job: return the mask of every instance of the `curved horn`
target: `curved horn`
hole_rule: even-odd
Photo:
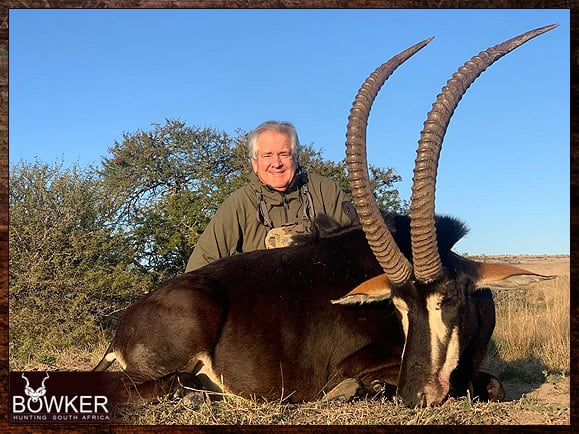
[[[44,385],[45,381],[49,378],[49,375],[47,371],[46,373],[46,377],[42,380],[41,386],[42,388],[46,387]]]
[[[24,376],[24,373],[21,373],[21,377],[26,381],[26,385],[25,388],[30,388],[29,379],[28,381],[27,377]]]
[[[389,279],[396,284],[404,283],[410,276],[412,272],[411,264],[400,251],[383,219],[370,186],[366,153],[366,128],[370,110],[374,100],[382,86],[396,68],[427,44],[433,38],[429,38],[398,54],[376,69],[365,81],[359,90],[353,103],[350,113],[346,136],[346,159],[349,180],[352,192],[354,203],[367,239],[376,257]]]
[[[444,136],[451,117],[460,100],[468,88],[476,79],[483,72],[496,61],[529,40],[558,26],[555,24],[530,31],[483,51],[464,64],[451,78],[438,96],[424,124],[424,128],[421,132],[415,165],[411,201],[411,234],[414,271],[415,277],[422,282],[429,282],[441,276],[442,266],[438,250],[434,216],[435,187],[439,156]]]

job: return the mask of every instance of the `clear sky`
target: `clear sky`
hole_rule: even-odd
[[[387,59],[419,41],[434,36],[434,40],[395,72],[376,99],[369,122],[368,135],[369,160],[378,167],[394,167],[404,180],[397,185],[404,199],[409,199],[417,140],[428,111],[448,78],[468,59],[489,47],[531,29],[555,23],[561,26],[529,42],[497,62],[479,77],[464,96],[450,124],[442,150],[437,187],[436,212],[463,218],[472,230],[455,248],[456,252],[475,254],[569,254],[569,140],[569,10],[135,10],[124,10],[11,10],[9,14],[9,140],[11,165],[21,160],[89,164],[98,164],[124,132],[130,133],[170,119],[180,119],[190,126],[213,127],[234,134],[239,127],[247,132],[266,119],[289,120],[296,125],[302,142],[323,150],[324,157],[338,161],[343,158],[347,117],[353,98],[366,76]]]

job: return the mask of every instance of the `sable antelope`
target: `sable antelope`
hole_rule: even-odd
[[[347,398],[370,392],[396,393],[408,406],[441,404],[449,395],[471,394],[485,400],[499,400],[505,395],[499,380],[492,376],[478,371],[496,322],[491,288],[517,286],[549,278],[507,265],[475,263],[450,251],[467,230],[463,224],[454,218],[434,216],[434,196],[438,159],[445,131],[456,106],[470,84],[492,63],[530,39],[558,26],[554,25],[533,30],[483,51],[459,68],[437,98],[421,132],[414,172],[410,216],[391,215],[383,218],[370,188],[365,145],[366,125],[371,105],[385,81],[397,67],[431,41],[426,39],[392,58],[374,71],[363,84],[354,100],[347,129],[346,156],[354,203],[362,226],[333,232],[327,219],[319,219],[319,232],[328,232],[296,245],[267,251],[258,251],[225,258],[168,281],[127,309],[120,321],[112,343],[95,370],[105,370],[116,360],[141,392],[151,385],[168,385],[176,372],[190,372],[195,384],[209,390],[295,402],[321,398]]]

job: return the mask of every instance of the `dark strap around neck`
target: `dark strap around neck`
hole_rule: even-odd
[[[316,214],[314,209],[312,196],[307,187],[307,185],[303,185],[299,190],[299,196],[303,206],[302,223],[305,224],[311,224],[314,220]],[[271,230],[274,226],[269,214],[268,207],[265,201],[261,190],[256,191],[257,199],[257,218],[259,222],[267,227]]]

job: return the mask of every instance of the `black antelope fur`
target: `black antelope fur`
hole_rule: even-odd
[[[318,236],[298,240],[296,246],[246,253],[225,258],[168,281],[126,309],[109,349],[94,371],[106,370],[116,359],[124,370],[125,383],[119,385],[120,394],[147,396],[166,392],[177,379],[189,386],[216,394],[223,392],[249,397],[298,402],[319,399],[348,399],[360,395],[398,395],[407,406],[439,405],[449,396],[466,395],[483,400],[501,400],[505,394],[500,381],[490,374],[478,372],[496,323],[491,287],[507,288],[547,278],[507,265],[475,263],[452,252],[452,247],[467,232],[463,223],[448,217],[434,217],[434,193],[437,158],[450,117],[465,90],[489,65],[524,42],[557,26],[548,26],[524,34],[489,49],[467,62],[451,79],[435,103],[419,139],[410,216],[381,216],[369,187],[365,157],[365,125],[372,101],[391,72],[431,40],[426,40],[397,55],[377,69],[360,89],[352,108],[346,141],[348,170],[355,204],[362,226],[339,230],[327,217],[317,220]]]

